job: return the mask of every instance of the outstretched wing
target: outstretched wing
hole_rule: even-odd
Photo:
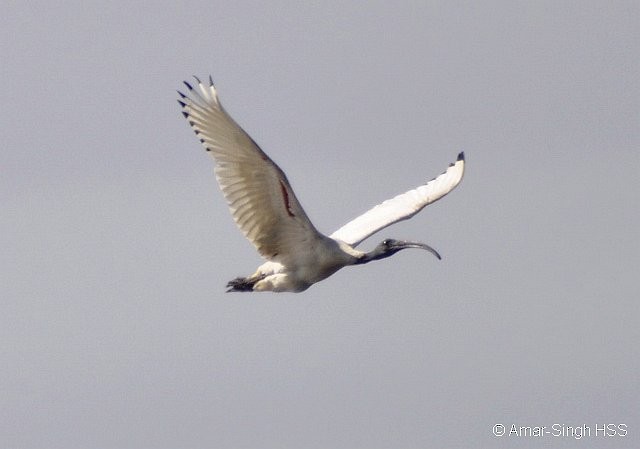
[[[451,164],[445,172],[423,185],[381,203],[348,223],[333,233],[330,237],[343,241],[353,246],[357,245],[369,236],[394,223],[410,218],[428,205],[443,197],[457,186],[463,177],[465,160],[463,151],[458,156],[456,162]]]
[[[216,162],[215,173],[219,185],[228,203],[232,215],[237,225],[262,256],[270,260],[286,261],[296,257],[296,251],[320,235],[308,218],[296,197],[283,171],[266,155],[246,132],[234,121],[221,105],[211,78],[206,86],[197,78],[196,89],[186,82],[188,96],[178,91],[183,114],[207,151],[211,154]]]

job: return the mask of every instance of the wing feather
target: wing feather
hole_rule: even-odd
[[[381,203],[343,226],[329,237],[343,241],[355,247],[365,239],[384,228],[396,222],[410,218],[425,207],[446,195],[458,185],[464,175],[464,152],[458,154],[456,162],[451,164],[445,172],[423,185]]]
[[[262,256],[268,259],[291,262],[296,256],[295,249],[304,243],[321,237],[302,208],[284,173],[259,147],[225,110],[219,100],[213,82],[205,85],[196,78],[198,82],[194,89],[187,81],[188,95],[179,92],[183,114],[207,151],[212,155],[216,162],[215,175],[237,225]]]

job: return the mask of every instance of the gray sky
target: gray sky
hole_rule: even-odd
[[[639,5],[636,1],[444,2],[174,2],[68,2],[55,6],[49,2],[3,2],[0,11],[1,140],[0,156],[2,311],[0,315],[0,448],[419,448],[640,447],[640,304],[638,299],[640,131]],[[214,180],[212,163],[181,116],[174,92],[184,78],[212,73],[225,107],[286,172],[299,198],[319,230],[329,233],[375,204],[437,175],[464,149],[468,170],[459,189],[410,220],[387,229],[362,244],[367,250],[386,237],[422,240],[440,250],[442,262],[420,251],[406,251],[378,263],[343,270],[301,294],[224,294],[227,280],[252,273],[262,261],[235,226]],[[495,437],[491,429],[498,423],[508,426],[590,426],[591,437]],[[596,425],[627,424],[627,437],[594,436]]]

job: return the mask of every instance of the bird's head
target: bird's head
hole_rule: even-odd
[[[375,260],[383,259],[393,255],[399,251],[408,248],[417,248],[429,251],[439,259],[441,259],[441,257],[437,251],[425,243],[390,239],[384,239],[373,251],[366,253],[361,262],[362,263],[366,263]]]

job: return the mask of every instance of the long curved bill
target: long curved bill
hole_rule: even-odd
[[[419,242],[403,241],[399,241],[397,245],[399,249],[411,248],[415,248],[422,249],[426,250],[433,254],[436,258],[440,260],[442,259],[439,253],[435,249],[428,245],[424,243]]]

